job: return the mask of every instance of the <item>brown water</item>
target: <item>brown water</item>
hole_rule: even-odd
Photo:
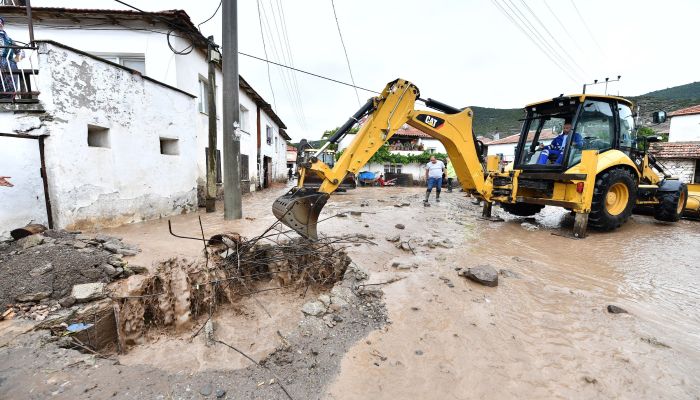
[[[332,196],[320,218],[351,210],[364,211],[364,215],[331,219],[318,225],[321,234],[362,233],[375,235],[377,246],[350,247],[349,254],[357,264],[370,270],[374,283],[405,275],[403,280],[383,286],[391,324],[360,342],[343,358],[341,373],[329,388],[326,397],[335,399],[396,398],[696,398],[700,392],[700,287],[700,223],[688,221],[672,224],[658,223],[646,216],[636,216],[622,228],[612,233],[592,233],[584,241],[554,235],[570,232],[572,219],[559,209],[547,209],[532,222],[540,228],[529,232],[520,225],[523,220],[508,217],[501,223],[478,220],[479,209],[460,193],[443,193],[443,202],[425,209],[420,203],[423,189],[364,188]],[[294,326],[299,317],[299,293],[271,294],[263,298],[272,319],[253,302],[247,308],[253,315],[228,315],[220,323],[226,333],[251,342],[249,350],[261,357],[279,343],[275,330]],[[195,256],[201,253],[202,242],[172,238],[167,233],[166,220],[121,227],[108,232],[140,245],[144,251],[131,262],[145,264],[174,255]],[[249,237],[262,233],[274,220],[269,207],[284,189],[252,194],[244,199],[244,215],[252,219],[224,222],[220,213],[202,215],[205,236],[232,230]],[[176,370],[219,368],[228,363],[203,349],[174,358],[167,355],[191,348],[169,337],[167,347],[144,347],[129,360],[136,363],[167,361]],[[497,288],[482,287],[457,276],[454,267],[467,267],[485,263],[517,272],[522,278],[502,277]],[[383,239],[396,233],[404,238],[450,238],[457,245],[451,249],[418,247],[416,258]],[[175,233],[201,237],[195,214],[172,217]],[[410,271],[398,271],[389,266],[395,257],[412,257],[420,266]],[[631,314],[609,315],[604,308],[613,303],[626,308]],[[397,208],[392,205],[403,198],[412,202],[410,207]],[[440,278],[450,279],[455,288],[449,288]],[[396,223],[407,225],[405,231],[394,228]],[[360,207],[361,200],[369,200],[370,207]],[[229,362],[233,369],[244,363]]]

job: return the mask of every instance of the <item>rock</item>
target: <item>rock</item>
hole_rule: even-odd
[[[522,222],[521,225],[521,227],[528,231],[535,231],[539,229],[540,228],[536,225],[528,222]]]
[[[313,302],[308,302],[304,304],[302,308],[302,312],[307,315],[314,316],[320,316],[324,314],[326,310],[326,306],[322,302],[318,301],[311,301]]]
[[[119,249],[118,249],[117,253],[126,256],[134,256],[138,254],[138,250],[136,250],[125,248],[121,248]]]
[[[85,241],[93,240],[93,237],[89,235],[83,234],[77,234],[75,237],[76,240]]]
[[[323,294],[318,297],[318,300],[322,303],[327,307],[330,305],[331,301],[331,300],[330,296],[326,294]]]
[[[117,275],[122,273],[124,272],[124,268],[120,267],[116,268],[116,273]]]
[[[226,390],[222,389],[217,389],[215,395],[216,393],[216,398],[223,398],[226,394]]]
[[[131,270],[131,268],[127,266],[123,268],[123,274],[125,277],[129,277],[135,274],[135,272]]]
[[[72,289],[71,296],[74,297],[77,302],[85,302],[93,300],[100,299],[105,297],[105,283],[98,282],[94,283],[91,283],[74,285]]]
[[[615,305],[608,305],[607,307],[607,311],[612,314],[628,313],[627,310]]]
[[[401,224],[397,224],[396,223],[395,228],[400,229],[405,229],[405,225]]]
[[[480,265],[475,267],[469,268],[460,272],[459,274],[471,280],[486,286],[493,287],[498,286],[498,274],[496,270],[491,266],[487,265]]]
[[[43,291],[39,292],[31,293],[26,293],[18,296],[14,299],[18,302],[37,302],[43,299],[45,299],[49,297],[52,293],[52,291]]]
[[[333,315],[333,317],[332,317],[334,322],[338,323],[343,321],[343,318],[338,315]]]
[[[52,264],[48,263],[43,266],[36,267],[29,272],[29,273],[31,277],[35,277],[43,275],[53,270],[54,268]]]
[[[500,275],[504,277],[511,278],[515,278],[519,279],[523,277],[518,273],[507,269],[500,269],[499,272]]]
[[[109,264],[104,264],[101,266],[103,271],[107,276],[111,277],[115,275],[116,275],[116,268],[113,266]]]
[[[389,236],[385,237],[386,240],[390,242],[394,242],[394,243],[399,241],[400,240],[400,236],[398,235],[392,235],[394,236]]]
[[[78,240],[73,243],[73,247],[77,249],[83,249],[87,247],[87,243]]]
[[[370,205],[369,202],[370,201],[364,200],[362,202],[361,200],[360,206],[362,207],[366,207]]]
[[[401,270],[409,270],[412,268],[417,268],[417,264],[403,261],[393,261],[391,266],[394,268]]]
[[[406,251],[412,251],[412,247],[409,243],[408,241],[403,241],[405,242],[397,243],[396,247],[399,249]]]
[[[59,305],[60,303],[61,307],[66,308],[70,307],[76,303],[76,299],[70,295],[59,300]]]
[[[199,393],[203,396],[208,396],[212,394],[213,388],[211,383],[209,383],[200,388]]]
[[[121,247],[116,244],[113,243],[113,242],[103,243],[103,248],[108,251],[112,253],[119,253],[119,250],[121,250]]]
[[[116,241],[120,239],[118,238],[102,234],[97,234],[99,235],[95,235],[94,239],[99,242],[103,243],[111,241]]]
[[[18,240],[17,243],[24,249],[29,249],[29,248],[37,246],[43,243],[45,239],[43,235],[35,234],[36,235],[31,235]]]
[[[409,202],[401,202],[400,205],[404,207],[410,206],[412,204]]]
[[[336,217],[346,218],[347,216],[347,214],[345,213],[341,213],[336,215],[338,216]]]
[[[113,256],[108,259],[108,264],[109,264],[115,267],[122,267],[127,264],[126,263],[121,257],[123,256],[119,254],[114,256]]]
[[[350,215],[355,216],[361,216],[362,212],[358,211],[350,211]]]
[[[424,354],[422,350],[416,350],[415,353],[416,355],[420,355],[419,356]]]
[[[400,208],[403,206],[399,203],[396,203],[395,202],[394,207]]]
[[[144,267],[145,266],[133,265],[129,264],[128,268],[132,271],[137,274],[144,274],[148,273],[148,268]]]

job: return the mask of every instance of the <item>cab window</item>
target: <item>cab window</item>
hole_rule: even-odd
[[[631,110],[626,104],[618,104],[618,112],[620,124],[620,149],[624,151],[632,149],[636,141],[634,126],[634,118]]]
[[[575,134],[580,135],[582,139],[581,144],[573,143],[570,152],[568,165],[572,166],[580,162],[581,156],[583,150],[596,150],[603,152],[613,148],[615,120],[611,105],[603,101],[587,100],[583,105],[575,130]]]

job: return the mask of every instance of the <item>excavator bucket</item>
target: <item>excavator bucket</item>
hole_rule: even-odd
[[[280,221],[301,235],[309,239],[314,240],[318,239],[317,232],[317,228],[318,216],[329,198],[329,194],[306,188],[294,188],[287,193],[276,200],[272,207],[274,216]]]

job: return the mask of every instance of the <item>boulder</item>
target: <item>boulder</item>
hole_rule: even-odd
[[[59,305],[60,303],[61,307],[67,308],[70,307],[75,304],[76,300],[74,297],[70,296],[69,296],[59,300]]]
[[[101,266],[103,271],[107,276],[111,277],[115,275],[116,275],[116,268],[113,266],[109,264],[104,264]]]
[[[103,248],[108,251],[112,253],[119,253],[119,250],[121,250],[121,247],[113,242],[103,243]]]
[[[311,301],[313,302],[308,302],[304,304],[302,308],[302,312],[307,315],[314,316],[320,316],[324,314],[326,310],[326,306],[320,301]]]
[[[104,298],[106,296],[105,291],[105,283],[98,282],[94,283],[90,283],[74,285],[72,289],[71,296],[78,302],[87,302],[93,300]]]
[[[43,243],[45,239],[43,235],[35,234],[36,235],[31,235],[18,240],[18,244],[24,249],[28,249],[29,248],[34,247]]]
[[[468,268],[459,272],[460,275],[465,277],[471,280],[486,286],[493,287],[498,286],[498,273],[494,267],[487,265],[479,265],[479,266]]]
[[[52,293],[51,291],[40,291],[42,292],[28,293],[22,294],[17,296],[15,299],[18,302],[37,302],[41,300],[49,297]]]

